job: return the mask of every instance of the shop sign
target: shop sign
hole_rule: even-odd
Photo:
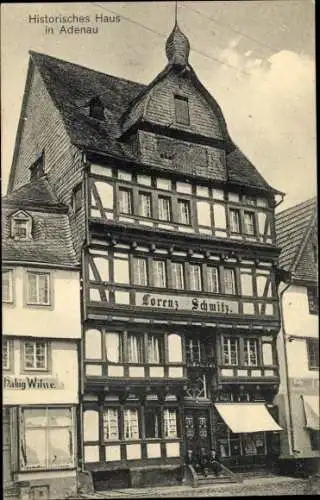
[[[138,306],[177,311],[184,310],[203,313],[234,314],[238,314],[238,302],[229,300],[219,299],[214,299],[206,297],[195,297],[178,295],[151,294],[147,293],[136,292],[136,306]]]
[[[3,377],[3,386],[5,390],[22,390],[20,391],[29,390],[45,390],[60,389],[64,389],[64,384],[56,378],[52,377],[43,377],[35,376],[17,377],[8,375]]]

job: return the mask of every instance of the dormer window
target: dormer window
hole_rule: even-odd
[[[184,125],[189,125],[190,123],[189,110],[189,106],[188,99],[184,97],[176,95],[174,99],[175,103],[175,113],[176,123]]]
[[[23,211],[16,212],[11,218],[11,235],[13,239],[20,240],[25,240],[31,238],[31,233],[32,219],[27,213]]]
[[[29,167],[30,173],[30,181],[34,181],[34,180],[38,179],[44,175],[44,150],[42,153],[36,161]]]
[[[104,120],[105,119],[104,112],[104,106],[100,98],[98,96],[91,99],[89,105],[89,116],[96,119],[100,120]]]

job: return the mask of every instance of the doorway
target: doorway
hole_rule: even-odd
[[[190,458],[190,450],[192,453],[192,458],[199,457],[203,455],[209,456],[212,445],[211,440],[210,415],[210,409],[191,409],[185,408],[184,413],[184,434],[186,446],[186,456]]]

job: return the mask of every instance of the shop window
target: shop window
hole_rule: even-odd
[[[242,453],[244,456],[248,456],[265,455],[265,433],[261,432],[245,434],[241,435],[242,447]]]
[[[229,217],[230,231],[233,233],[240,233],[240,211],[237,209],[230,209],[229,212]]]
[[[83,204],[83,192],[82,183],[79,183],[74,189],[72,195],[72,206],[73,210],[75,213],[79,211],[82,208]]]
[[[184,97],[176,95],[174,98],[175,106],[175,114],[176,122],[183,125],[189,125],[190,123],[189,110],[189,106],[188,99]]]
[[[11,303],[13,302],[13,271],[11,270],[2,270],[2,302]]]
[[[239,363],[239,341],[237,338],[233,338],[223,337],[223,364],[234,366],[238,365]]]
[[[124,412],[124,439],[129,440],[134,440],[139,439],[140,435],[139,430],[139,423],[138,410],[136,409],[125,409]]]
[[[256,231],[255,226],[255,217],[254,212],[250,212],[244,211],[244,230],[245,234],[250,235],[255,235]]]
[[[168,357],[169,363],[181,363],[182,361],[182,348],[181,339],[180,335],[174,334],[169,334],[168,337]]]
[[[143,359],[143,336],[141,335],[129,334],[128,337],[128,362],[130,363],[143,364],[144,360]]]
[[[133,260],[133,280],[135,285],[146,286],[148,285],[147,261],[145,258],[138,257],[134,257]]]
[[[158,216],[161,221],[165,221],[170,222],[171,220],[171,199],[168,197],[158,196]]]
[[[165,261],[155,260],[153,262],[153,270],[154,286],[157,287],[165,288],[167,286],[166,273],[166,265]]]
[[[23,367],[25,371],[48,371],[48,343],[41,341],[25,341],[23,344]]]
[[[149,193],[141,193],[140,191],[139,196],[139,215],[150,218],[152,217],[152,203],[151,194]]]
[[[155,335],[149,334],[148,333],[147,348],[147,355],[148,363],[153,364],[158,364],[163,363],[163,338]]]
[[[320,431],[318,430],[309,430],[311,449],[315,451],[319,451],[320,449]]]
[[[124,254],[115,254],[114,257],[113,262],[114,282],[118,284],[129,284],[129,260],[128,255]]]
[[[11,235],[13,239],[18,240],[23,240],[30,239],[31,237],[32,222],[32,218],[24,211],[20,210],[11,216]]]
[[[2,366],[3,370],[10,370],[11,368],[11,355],[10,351],[11,345],[10,340],[6,338],[3,338],[2,343]]]
[[[83,431],[84,435],[83,438],[85,442],[97,442],[99,439],[99,415],[98,411],[94,410],[85,410],[83,414]]]
[[[129,189],[119,188],[119,213],[121,214],[132,215],[133,211],[132,200],[132,193]]]
[[[309,370],[314,370],[319,369],[319,346],[318,339],[307,339],[307,343],[308,361]]]
[[[101,344],[101,333],[99,330],[95,329],[91,329],[86,331],[85,336],[85,358],[88,359],[101,359],[102,355]]]
[[[122,335],[119,333],[114,333],[108,332],[105,334],[106,354],[107,361],[114,363],[121,363],[123,360],[123,356]]]
[[[103,437],[104,441],[113,441],[119,439],[119,420],[118,409],[112,408],[106,408],[103,413]]]
[[[50,305],[50,273],[31,272],[27,272],[27,304],[34,305]]]
[[[172,288],[175,289],[184,289],[185,287],[184,272],[184,264],[182,263],[172,262],[171,268],[172,272]]]
[[[307,290],[308,301],[309,307],[309,313],[312,314],[319,314],[319,307],[318,292],[317,287],[308,287]]]
[[[236,290],[235,273],[234,269],[225,268],[224,271],[224,290],[225,294],[229,294],[232,295],[236,294]]]
[[[177,423],[177,413],[176,409],[167,408],[163,410],[164,426],[164,437],[167,438],[177,438],[178,436]]]
[[[258,364],[258,341],[255,339],[245,339],[244,342],[244,364],[247,366],[257,366]]]
[[[191,264],[190,263],[189,268],[190,289],[190,290],[197,291],[202,291],[202,287],[201,266],[196,264]]]
[[[218,268],[216,267],[211,266],[207,266],[207,270],[208,288],[208,292],[215,293],[219,293],[220,289],[219,284],[219,277]]]
[[[160,412],[159,408],[146,408],[145,411],[144,415],[145,429],[145,437],[148,439],[153,439],[160,438],[161,436],[160,430],[161,428],[160,424],[161,420],[160,416]]]
[[[71,408],[35,408],[33,409],[22,409],[20,421],[21,422],[20,433],[20,453],[21,465],[23,469],[51,469],[74,466],[74,436],[73,413]]]
[[[177,203],[178,215],[178,222],[184,224],[191,225],[191,221],[190,202],[187,200],[178,199]]]
[[[262,346],[262,351],[263,363],[265,366],[272,365],[274,364],[273,359],[273,352],[272,343],[263,343]]]

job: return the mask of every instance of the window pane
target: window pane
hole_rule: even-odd
[[[202,290],[201,269],[201,265],[191,264],[189,265],[190,283],[190,289],[195,291],[199,291]]]
[[[263,343],[262,346],[263,360],[263,364],[266,365],[273,365],[273,361],[272,344],[270,343]]]
[[[319,347],[318,340],[316,339],[308,339],[307,342],[308,352],[309,364],[309,368],[319,368]]]
[[[120,259],[115,258],[113,261],[114,271],[114,282],[116,283],[129,284],[129,265],[128,258]]]
[[[219,291],[219,285],[218,270],[216,267],[208,266],[207,267],[208,287],[208,291],[214,293],[218,293]]]
[[[211,227],[211,220],[210,205],[208,202],[204,201],[197,201],[197,209],[198,225],[202,226]]]
[[[240,214],[239,210],[231,209],[230,210],[230,231],[232,232],[239,233],[240,231]]]
[[[166,281],[166,265],[165,261],[160,261],[155,260],[153,261],[154,277],[154,286],[159,287],[165,287],[167,286]]]
[[[139,214],[144,217],[152,217],[152,209],[151,194],[147,193],[139,193]]]
[[[124,438],[127,439],[139,439],[139,430],[138,413],[137,409],[125,409],[124,412]]]
[[[189,108],[188,99],[183,97],[177,96],[175,96],[175,110],[176,122],[185,125],[189,125],[190,121],[189,114]]]
[[[131,214],[133,213],[132,206],[132,195],[131,191],[125,189],[119,188],[119,213],[126,214]]]
[[[119,424],[118,415],[118,409],[109,408],[104,411],[103,418],[103,431],[104,441],[117,440],[119,439],[119,427],[118,422]]]
[[[224,277],[225,293],[228,294],[234,294],[236,293],[235,284],[235,274],[233,269],[229,269],[225,268],[224,271]]]
[[[19,238],[23,239],[27,238],[27,220],[22,220],[14,219],[14,223],[13,228],[14,228],[14,232],[13,236]]]
[[[56,429],[49,429],[48,434],[48,460],[49,466],[58,466],[69,465],[73,463],[73,443],[72,428],[58,428]]]
[[[118,363],[122,361],[122,338],[120,334],[118,333],[113,333],[107,332],[105,337],[106,345],[106,350],[107,360],[114,363]]]
[[[148,335],[148,362],[151,363],[155,364],[159,364],[161,363],[162,353],[162,347],[161,343],[160,338],[154,335]]]
[[[158,205],[159,219],[165,221],[171,221],[171,202],[170,198],[158,196]]]
[[[8,302],[12,301],[12,271],[10,270],[4,270],[6,271],[2,271],[2,301],[4,302]]]
[[[27,275],[28,285],[27,295],[27,299],[29,303],[37,303],[37,277],[36,275],[32,273],[28,273]]]
[[[128,361],[129,363],[133,363],[142,364],[143,362],[143,337],[140,335],[134,335],[130,334],[129,336],[128,334]]]
[[[133,260],[133,268],[134,284],[138,285],[145,286],[148,284],[147,273],[147,260],[144,258],[139,258],[135,257]]]
[[[244,343],[244,364],[248,366],[257,366],[258,362],[257,355],[257,340],[253,339],[246,339]]]
[[[22,459],[25,466],[35,468],[42,468],[46,466],[46,429],[25,429],[25,439],[22,438],[21,451]]]
[[[190,224],[191,222],[190,209],[190,202],[187,200],[178,200],[178,219],[180,223],[185,224]]]
[[[49,276],[47,275],[38,275],[39,298],[39,303],[44,304],[48,304],[49,302]]]
[[[182,362],[182,351],[181,338],[179,335],[175,334],[170,334],[168,337],[168,354],[169,362]]]
[[[177,263],[173,262],[172,265],[172,285],[174,289],[183,289],[185,288],[184,281],[184,267],[183,263]]]
[[[45,369],[47,364],[47,347],[45,343],[36,342],[35,347],[35,354],[36,368],[43,369]]]
[[[177,414],[175,409],[164,409],[164,437],[167,438],[173,438],[178,437],[177,430]]]
[[[250,235],[254,235],[255,233],[255,222],[254,213],[250,212],[244,212],[244,230],[246,234]]]
[[[145,430],[146,438],[160,438],[160,414],[158,409],[157,408],[153,408],[151,409],[146,409],[145,412]]]
[[[39,408],[35,409],[27,410],[28,409],[23,410],[23,415],[24,423],[25,427],[39,427],[46,426],[47,424],[47,417],[46,410],[43,408]]]
[[[47,411],[48,421],[48,425],[51,426],[58,426],[62,427],[67,426],[71,426],[72,424],[72,412],[71,408],[53,408],[55,409],[50,409]]]
[[[238,339],[236,339],[224,337],[223,340],[223,363],[228,365],[232,365],[233,366],[238,365],[238,356],[239,348]]]

